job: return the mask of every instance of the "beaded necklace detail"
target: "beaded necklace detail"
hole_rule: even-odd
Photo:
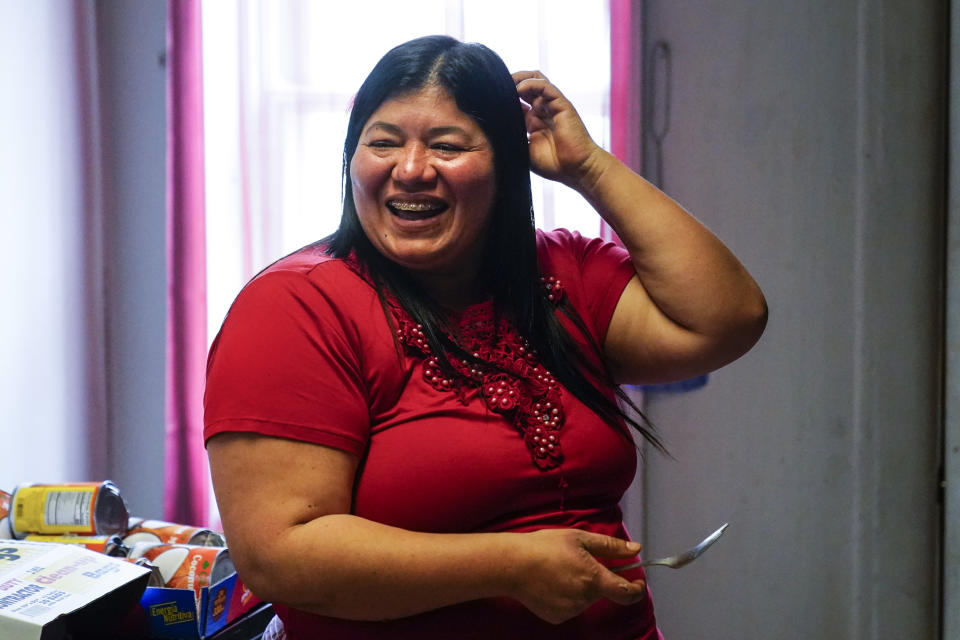
[[[413,322],[408,313],[391,300],[390,305],[396,324],[396,335],[408,354],[423,360],[423,379],[438,391],[455,393],[461,403],[468,404],[468,391],[476,388],[488,409],[503,416],[521,435],[535,465],[543,472],[557,467],[564,461],[559,438],[564,416],[560,383],[539,362],[535,351],[508,320],[494,313],[492,300],[471,307],[453,318],[460,335],[459,343],[475,360],[448,358],[455,374],[445,374],[431,349],[420,325]],[[562,282],[552,276],[541,279],[548,291],[548,299],[557,304],[563,296]]]

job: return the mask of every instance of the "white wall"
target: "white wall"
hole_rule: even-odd
[[[910,0],[812,0],[805,2],[648,0],[647,39],[666,38],[673,51],[672,113],[664,160],[666,189],[732,246],[765,289],[771,308],[769,328],[757,347],[743,359],[714,374],[705,388],[685,395],[648,397],[648,412],[663,430],[676,462],[649,453],[646,469],[646,515],[631,513],[632,527],[647,531],[647,553],[667,553],[689,545],[726,520],[732,525],[725,536],[702,560],[678,572],[654,568],[649,578],[663,631],[668,639],[745,638],[935,638],[937,630],[938,476],[941,245],[943,226],[944,7]]]
[[[101,379],[87,368],[88,360],[97,356],[87,352],[88,321],[97,323],[96,314],[87,315],[85,301],[90,293],[82,276],[89,258],[84,241],[87,229],[83,131],[81,125],[83,86],[77,82],[78,41],[71,13],[55,0],[25,3],[8,0],[0,3],[0,80],[6,89],[0,108],[0,189],[5,198],[0,220],[0,293],[4,309],[0,314],[0,450],[0,489],[9,490],[24,481],[60,481],[87,476],[92,465],[102,467],[106,459],[100,447],[86,448],[88,426],[102,416],[89,416],[85,408],[89,396],[103,398]]]
[[[19,483],[114,479],[134,512],[162,515],[165,262],[164,199],[165,73],[158,59],[165,46],[165,1],[79,0],[71,4],[58,0],[0,0],[0,81],[6,89],[0,108],[0,188],[6,202],[0,217],[0,394],[0,489],[10,490]]]

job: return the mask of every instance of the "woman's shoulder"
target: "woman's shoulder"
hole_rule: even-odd
[[[557,229],[545,232],[537,230],[538,257],[541,274],[554,297],[565,297],[577,311],[592,327],[597,341],[601,342],[620,296],[628,281],[636,274],[629,255],[625,249],[616,243],[601,238],[587,237],[578,232],[565,229]]]
[[[299,249],[283,257],[266,267],[250,281],[254,282],[265,277],[278,275],[289,278],[303,277],[316,280],[333,278],[362,279],[356,269],[349,260],[335,257],[327,253],[326,245],[318,242]]]
[[[326,246],[320,243],[315,243],[304,247],[276,261],[265,268],[248,282],[243,290],[275,287],[281,284],[295,287],[299,286],[317,290],[327,295],[344,294],[351,296],[361,295],[365,291],[372,295],[376,295],[372,286],[362,274],[354,260],[334,257],[326,253]]]
[[[261,313],[277,314],[284,313],[297,313],[309,308],[312,313],[331,319],[335,317],[350,324],[350,318],[361,323],[365,317],[369,321],[370,310],[381,307],[375,290],[351,261],[330,256],[322,244],[313,244],[296,251],[278,260],[265,268],[248,282],[239,293],[233,303],[229,316],[240,310],[262,309]]]
[[[576,264],[582,264],[587,260],[595,259],[608,262],[615,265],[629,261],[629,255],[623,247],[612,241],[597,237],[590,237],[582,235],[579,231],[562,228],[558,228],[549,231],[537,230],[536,235],[538,255],[541,265],[549,265],[556,262],[562,263],[570,261]]]
[[[537,228],[536,232],[537,250],[541,252],[560,249],[565,247],[569,248],[583,243],[585,239],[578,231],[572,231],[565,228],[558,228],[550,230],[545,230]]]

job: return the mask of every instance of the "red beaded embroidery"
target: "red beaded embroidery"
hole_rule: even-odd
[[[552,302],[557,303],[563,296],[564,292],[562,282],[558,279],[552,276],[541,277],[541,281],[544,285],[548,293],[547,298]]]
[[[535,352],[506,319],[498,317],[495,322],[492,303],[488,302],[470,308],[455,319],[460,333],[460,343],[477,361],[449,358],[456,375],[445,374],[431,351],[421,326],[414,323],[405,311],[392,304],[398,340],[406,347],[409,354],[423,359],[423,378],[437,390],[455,393],[464,405],[468,402],[467,391],[477,389],[489,409],[504,416],[521,434],[535,464],[540,470],[549,470],[561,464],[563,459],[559,436],[564,420],[560,383],[537,361]],[[550,292],[549,299],[556,301],[563,294],[560,282],[551,277],[544,280]]]

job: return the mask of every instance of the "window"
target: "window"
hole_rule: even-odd
[[[573,101],[596,141],[606,146],[609,138],[609,16],[607,0],[418,0],[401,3],[380,1],[334,3],[306,0],[241,0],[237,2],[204,2],[203,12],[209,337],[213,338],[232,299],[248,278],[272,261],[335,230],[340,216],[342,146],[351,98],[379,57],[393,46],[417,36],[443,32],[462,40],[482,42],[501,55],[510,69],[541,69]],[[600,232],[599,218],[576,192],[534,176],[534,204],[538,226],[544,228],[567,227],[594,236]]]

